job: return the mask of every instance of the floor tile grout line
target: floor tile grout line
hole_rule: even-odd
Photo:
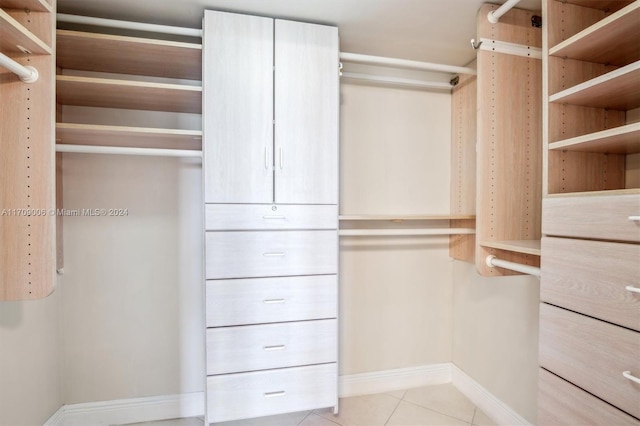
[[[387,426],[388,423],[395,413],[400,404],[403,400],[402,399],[398,399],[396,406],[395,405],[394,409],[387,419],[384,424],[384,426]]]
[[[312,410],[307,413],[307,414],[301,421],[296,424],[298,426],[308,418],[313,412],[313,410]]]
[[[426,407],[422,405],[406,400],[404,400],[404,401],[413,405],[419,407],[429,410],[456,420],[462,422],[469,424],[472,424],[472,422],[467,421],[443,412],[436,410],[432,408]],[[473,422],[473,418],[472,416],[472,420]],[[475,410],[475,405],[474,408]]]
[[[472,417],[471,424],[473,425],[475,420],[476,414],[478,410],[478,407],[474,405],[474,412]]]

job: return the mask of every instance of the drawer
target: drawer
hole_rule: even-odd
[[[548,235],[623,241],[640,242],[640,221],[629,219],[635,216],[640,216],[640,194],[584,196],[550,197],[543,199],[542,233]]]
[[[206,337],[207,359],[207,374],[212,375],[315,364],[337,362],[337,325],[335,319],[326,320],[232,327],[213,328],[207,329]]]
[[[540,368],[539,373],[538,411],[538,426],[615,425],[640,426],[640,421],[613,407],[581,389],[545,370]]]
[[[206,230],[257,230],[300,229],[338,229],[338,207],[334,205],[282,205],[248,204],[205,204],[205,224]]]
[[[320,319],[337,318],[337,275],[321,275],[319,276],[309,276],[220,280],[206,281],[206,326],[212,327]]]
[[[213,376],[207,378],[207,422],[216,422],[302,411],[335,406],[338,402],[337,391],[337,368],[336,364],[321,365],[255,372]]]
[[[337,231],[225,231],[223,232],[206,232],[206,279],[212,279],[305,275],[337,274]]]
[[[540,295],[542,301],[640,331],[640,294],[626,289],[628,287],[637,288],[640,292],[640,245],[560,238],[542,238],[541,280]]]
[[[623,371],[630,371],[635,377],[640,377],[640,333],[543,303],[540,307],[540,365],[546,369],[607,402],[636,417],[640,417],[640,385],[623,376]]]

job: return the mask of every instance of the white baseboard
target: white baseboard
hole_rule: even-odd
[[[181,394],[95,402],[63,405],[43,426],[101,426],[188,417],[203,416],[205,403],[204,398],[204,391],[195,393]]]
[[[430,385],[450,383],[452,379],[452,370],[453,364],[449,363],[442,363],[416,367],[372,372],[340,376],[339,381],[339,396],[344,397],[389,392]]]
[[[452,384],[481,410],[499,425],[520,426],[531,426],[531,424],[507,405],[496,397],[456,366],[454,364],[452,370]]]

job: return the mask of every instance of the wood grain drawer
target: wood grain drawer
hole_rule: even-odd
[[[234,327],[211,328],[207,330],[206,337],[207,359],[207,374],[212,375],[315,364],[337,362],[337,327],[335,319],[324,320]]]
[[[230,232],[206,232],[206,279],[241,278],[279,276],[337,274],[337,231],[232,231]]]
[[[621,195],[551,197],[543,198],[542,233],[547,235],[622,241],[640,242],[640,221],[629,219],[633,216],[640,216],[640,194]]]
[[[207,377],[207,422],[217,422],[263,416],[335,406],[338,402],[337,393],[337,368],[336,363],[322,365],[214,376]]]
[[[625,371],[630,371],[635,377],[640,377],[640,333],[543,303],[540,307],[540,350],[539,357],[541,366],[566,380],[636,417],[640,417],[640,384],[635,383],[621,375]]]
[[[562,426],[591,425],[595,426],[606,425],[617,425],[640,426],[640,421],[613,407],[590,394],[544,369],[539,369],[538,415],[537,426]]]
[[[336,205],[293,205],[251,204],[205,204],[205,224],[206,230],[252,230],[305,229],[338,229],[338,209]]]
[[[562,307],[640,331],[640,293],[627,290],[628,286],[640,289],[640,245],[548,237],[542,239],[541,283],[540,292],[541,301]]]
[[[206,327],[214,327],[305,320],[333,318],[337,317],[337,275],[310,276],[217,280],[206,281]]]

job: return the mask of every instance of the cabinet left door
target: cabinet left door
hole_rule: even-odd
[[[204,20],[203,59],[203,113],[203,158],[205,203],[273,203],[273,19],[212,11],[206,11]]]

